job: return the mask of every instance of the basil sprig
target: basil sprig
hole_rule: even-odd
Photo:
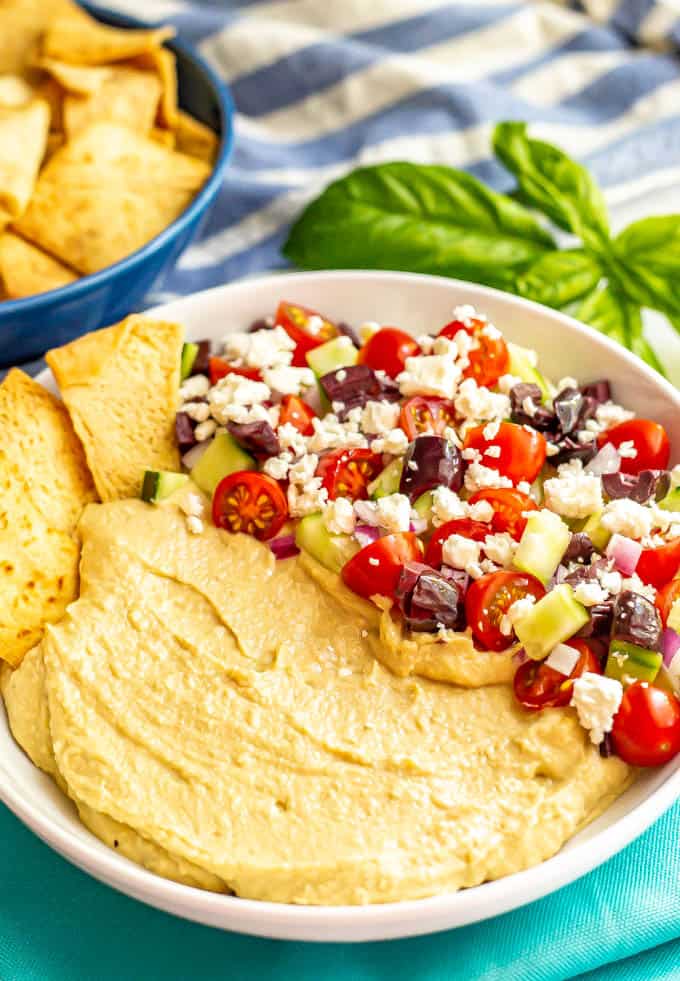
[[[286,257],[301,268],[375,268],[422,272],[455,277],[493,286],[568,312],[621,343],[659,371],[664,369],[643,334],[641,307],[649,307],[665,313],[680,332],[680,215],[653,217],[635,223],[613,238],[603,196],[590,172],[556,146],[530,138],[523,122],[502,122],[494,129],[493,146],[496,157],[515,177],[518,185],[511,196],[497,193],[466,172],[447,167],[394,162],[356,170],[332,184],[305,209],[292,228],[283,250]],[[580,248],[558,249],[548,223],[579,237]]]

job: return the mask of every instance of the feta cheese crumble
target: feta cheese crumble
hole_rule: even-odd
[[[573,461],[568,465],[563,465],[558,468],[558,476],[545,481],[544,488],[545,504],[547,508],[556,513],[569,518],[584,518],[600,510],[603,503],[601,481],[600,477],[584,473],[580,461]],[[578,463],[578,468],[572,465]]]
[[[546,666],[568,677],[572,672],[576,666],[580,657],[580,653],[576,649],[565,644],[557,644],[548,657],[545,662]]]
[[[405,364],[405,370],[398,375],[396,380],[402,396],[423,395],[434,395],[452,399],[461,375],[461,369],[452,358],[442,355],[427,355],[407,358]]]
[[[606,506],[601,519],[601,523],[604,528],[612,533],[616,533],[633,539],[638,540],[650,534],[654,524],[654,514],[652,510],[628,498],[621,498],[610,501]]]
[[[399,404],[380,401],[368,401],[362,410],[360,426],[364,433],[382,436],[395,429],[398,425],[400,410]]]
[[[620,681],[601,675],[587,672],[574,681],[571,705],[577,710],[578,720],[582,727],[589,731],[591,741],[595,746],[602,742],[604,735],[612,731],[614,718],[620,706],[623,695],[623,687]]]
[[[332,534],[353,534],[356,523],[356,518],[352,502],[347,498],[340,497],[328,502],[323,515],[325,525],[328,531]]]

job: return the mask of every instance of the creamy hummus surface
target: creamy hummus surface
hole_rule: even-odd
[[[302,557],[276,563],[268,547],[244,535],[229,536],[210,526],[200,535],[188,534],[185,519],[172,502],[152,508],[138,500],[88,506],[82,519],[81,595],[14,673],[4,672],[2,685],[13,733],[37,765],[50,772],[74,801],[85,824],[107,844],[158,873],[193,885],[256,899],[313,904],[386,902],[427,896],[494,879],[544,860],[621,793],[631,778],[631,770],[618,758],[601,759],[570,708],[529,714],[513,703],[511,656],[476,652],[465,634],[444,643],[401,634],[392,618],[349,593],[339,581]]]

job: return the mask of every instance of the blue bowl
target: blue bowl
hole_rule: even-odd
[[[113,265],[64,287],[24,299],[0,302],[0,367],[36,358],[49,348],[63,344],[81,334],[118,321],[140,306],[145,296],[166,270],[172,266],[197,232],[201,222],[221,187],[232,148],[234,107],[228,87],[202,57],[190,46],[176,38],[166,44],[176,54],[180,106],[216,131],[221,138],[218,155],[210,178],[186,211],[164,231],[140,249]],[[149,26],[137,20],[90,5],[84,5],[98,20],[114,26],[136,28]]]

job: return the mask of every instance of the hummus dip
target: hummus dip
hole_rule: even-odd
[[[619,795],[631,779],[631,770],[618,758],[601,759],[570,708],[529,714],[516,705],[508,681],[512,674],[509,655],[478,654],[464,634],[443,643],[406,639],[393,623],[305,557],[276,563],[268,547],[245,535],[229,535],[211,526],[193,536],[173,500],[153,508],[135,499],[87,507],[82,520],[81,596],[16,670],[2,677],[12,731],[37,765],[50,772],[73,800],[85,824],[105,842],[158,874],[197,886],[255,899],[308,904],[353,904],[414,899],[477,884],[540,863]]]

